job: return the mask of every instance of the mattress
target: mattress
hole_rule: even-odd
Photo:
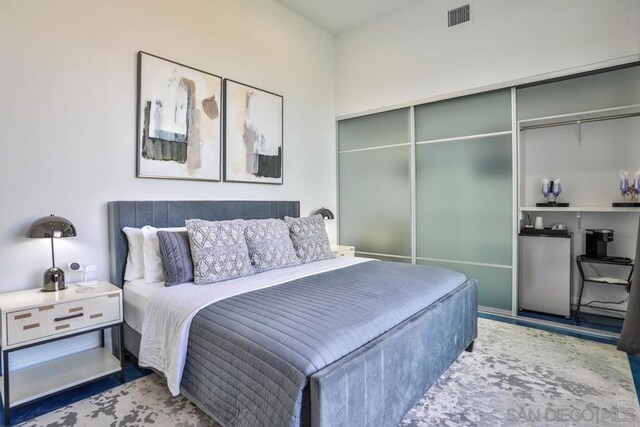
[[[142,279],[131,281],[126,281],[123,287],[123,307],[125,323],[141,335],[144,317],[152,295],[157,291],[164,288],[164,282],[152,283],[147,283]]]

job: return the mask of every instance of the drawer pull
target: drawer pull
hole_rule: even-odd
[[[45,311],[53,309],[56,306],[52,305],[47,305],[49,306],[45,306],[39,307],[39,311]]]
[[[54,320],[55,322],[77,318],[84,316],[84,314],[83,313],[79,313],[77,314],[61,317],[55,318]]]
[[[35,324],[31,324],[23,326],[23,330],[27,330],[37,328],[40,326],[40,323],[33,323]]]
[[[118,297],[119,294],[117,293],[113,293],[115,294],[110,294],[109,293],[108,298],[113,298]]]
[[[30,313],[27,313],[23,314],[14,316],[14,320],[18,320],[31,317],[33,315]]]
[[[98,313],[90,315],[90,319],[92,319],[99,318],[103,316],[103,313]]]
[[[83,308],[81,305],[80,307],[76,307],[69,309],[70,314],[71,313],[81,311],[83,310]]]
[[[65,324],[57,326],[56,325],[55,330],[60,330],[65,329],[70,327],[70,324]]]

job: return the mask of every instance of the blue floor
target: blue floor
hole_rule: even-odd
[[[575,311],[571,311],[571,318],[567,319],[566,317],[542,313],[524,310],[520,310],[517,315],[527,317],[555,322],[567,325],[578,325],[582,327],[610,332],[616,333],[620,333],[624,319],[588,313],[581,313],[580,318],[580,322],[576,321]]]
[[[115,374],[102,380],[83,386],[11,410],[11,425],[15,425],[41,415],[55,410],[120,385],[119,374]],[[617,339],[597,336],[581,332],[569,331],[551,326],[537,324],[525,320],[493,315],[480,312],[479,317],[502,322],[534,328],[612,345],[617,345]],[[135,380],[151,373],[151,371],[141,368],[127,360],[125,364],[125,374],[127,382]],[[640,357],[629,355],[629,360],[637,395],[640,395]],[[585,318],[579,325],[596,329],[610,328],[606,324],[602,327],[593,326],[602,324],[602,319],[588,319],[585,314]],[[551,320],[548,315],[534,314],[529,317],[537,319]],[[564,324],[571,324],[568,320],[562,318]]]
[[[42,400],[33,402],[11,410],[11,425],[15,425],[29,420],[38,416],[58,409],[78,401],[105,391],[120,385],[119,376],[119,372],[101,380],[82,386],[48,397]],[[126,383],[135,380],[151,373],[152,371],[140,368],[135,364],[127,360],[125,363],[125,375]],[[4,417],[4,411],[0,408],[1,415]]]

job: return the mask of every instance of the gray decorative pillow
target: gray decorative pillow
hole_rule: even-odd
[[[254,274],[254,269],[249,258],[247,245],[244,237],[245,221],[241,220],[219,221],[209,221],[193,219],[185,221],[189,238],[194,268],[194,280],[196,284],[201,285],[227,280]]]
[[[301,264],[301,260],[297,257],[293,244],[289,236],[289,229],[286,223],[279,219],[266,219],[262,220],[250,220],[246,221],[245,238],[248,248],[251,261],[255,268],[256,272],[260,272],[299,265]]]
[[[158,231],[157,235],[159,243],[160,254],[165,282],[165,286],[171,286],[194,281],[192,258],[191,254],[188,235],[187,231],[174,232],[162,231]]]
[[[330,244],[323,219],[319,214],[304,218],[299,218],[285,217],[285,221],[289,228],[290,234],[297,256],[305,263],[327,259],[335,258],[335,254],[331,250]]]

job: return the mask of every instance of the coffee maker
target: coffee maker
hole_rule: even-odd
[[[607,251],[607,244],[614,241],[614,231],[610,229],[585,229],[586,239],[586,257],[594,259],[604,259],[608,258]]]

